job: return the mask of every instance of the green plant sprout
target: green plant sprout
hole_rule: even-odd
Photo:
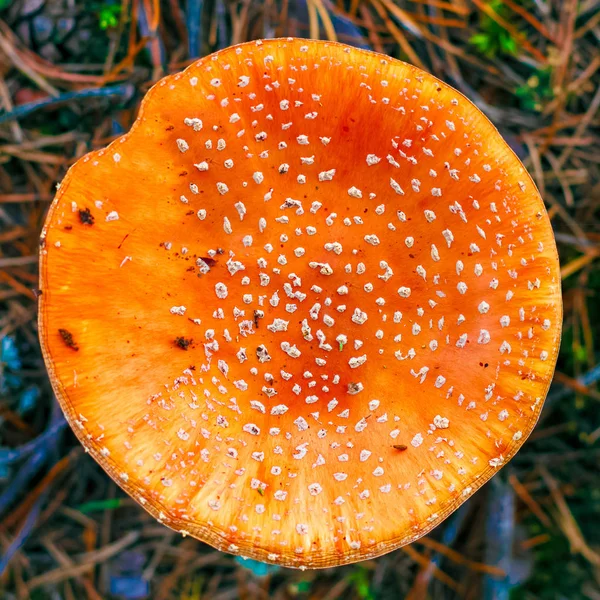
[[[362,600],[375,600],[375,597],[371,589],[369,575],[369,571],[358,564],[349,576],[349,581],[353,584],[354,590],[358,597]]]
[[[488,58],[495,58],[500,55],[508,55],[513,56],[517,54],[518,50],[518,43],[507,30],[486,14],[481,16],[480,25],[480,31],[472,36],[469,40],[469,43],[474,46],[478,52]],[[501,17],[506,19],[510,16],[505,6],[501,0],[492,0],[487,4],[493,11]]]
[[[515,93],[520,102],[521,109],[534,112],[540,112],[543,108],[546,101],[551,100],[554,96],[551,84],[552,69],[549,67],[537,71],[527,79],[526,83],[516,88]]]
[[[98,19],[98,23],[101,30],[106,31],[106,30],[116,28],[118,25],[121,12],[121,4],[116,4],[109,3],[100,5],[96,12]]]

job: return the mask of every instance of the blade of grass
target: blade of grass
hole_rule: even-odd
[[[65,568],[60,567],[56,569],[48,571],[31,579],[26,583],[29,593],[42,586],[56,584],[85,573],[92,569],[98,564],[106,561],[119,553],[136,542],[140,536],[140,531],[132,531],[127,534],[118,540],[99,549],[79,556],[78,561],[73,567]]]
[[[441,0],[410,0],[412,3],[417,4],[425,5],[431,8],[435,8],[454,13],[465,17],[469,15],[469,8],[462,6],[456,6],[449,2]]]
[[[444,556],[456,564],[464,566],[474,571],[488,574],[493,576],[506,577],[505,571],[501,568],[469,559],[451,548],[437,541],[427,537],[421,537],[416,543],[421,544],[430,549],[435,551]]]
[[[337,37],[335,29],[333,23],[329,14],[322,0],[311,0],[315,5],[324,27],[328,40],[333,42],[337,42]]]
[[[188,33],[188,49],[189,57],[193,59],[199,57],[202,43],[201,36],[201,20],[202,16],[203,0],[187,0],[186,20]]]
[[[556,480],[544,466],[539,466],[539,470],[551,494],[558,511],[558,522],[563,532],[569,541],[572,552],[581,554],[587,560],[596,567],[600,567],[600,554],[591,549],[585,540],[580,528],[571,511],[562,493]]]
[[[600,250],[593,248],[588,250],[585,254],[571,261],[561,268],[561,278],[564,280],[576,273],[595,260],[600,256]]]
[[[555,44],[556,42],[554,37],[543,24],[534,17],[529,11],[512,0],[502,0],[504,5],[506,5],[511,10],[520,16],[536,29],[540,33],[550,41]]]
[[[408,41],[402,32],[389,17],[387,12],[382,4],[381,0],[370,0],[371,3],[389,31],[411,63],[421,68],[424,68],[424,66]]]
[[[515,474],[510,474],[508,480],[517,495],[521,500],[531,511],[535,515],[542,525],[548,528],[552,525],[549,517],[545,513],[541,507],[529,493],[523,484],[518,479]]]
[[[310,39],[320,39],[319,24],[317,8],[315,3],[311,0],[306,0],[306,4],[308,12],[309,22],[309,35]]]
[[[51,107],[55,107],[71,101],[80,100],[84,101],[90,98],[100,98],[116,96],[120,96],[124,97],[131,96],[134,88],[130,83],[105,87],[81,90],[73,92],[68,92],[52,97],[39,100],[21,105],[9,112],[0,115],[0,124],[14,120],[19,120],[41,109]]]
[[[418,38],[423,37],[422,30],[414,20],[412,16],[391,0],[381,0],[382,3],[391,15],[392,14],[403,27]]]
[[[433,575],[442,583],[451,589],[460,594],[462,589],[458,582],[448,575],[437,566],[432,565]],[[430,559],[424,556],[417,551],[410,545],[400,548],[405,553],[414,561],[421,566],[424,567],[430,568],[431,563]]]
[[[96,501],[92,501],[84,503],[76,507],[76,510],[84,514],[88,514],[92,512],[98,512],[108,510],[115,510],[120,508],[123,502],[122,498],[115,498],[111,499],[108,499]]]

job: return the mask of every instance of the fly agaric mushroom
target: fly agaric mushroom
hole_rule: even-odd
[[[165,525],[229,552],[293,567],[318,568],[371,558],[416,540],[446,518],[514,455],[534,427],[550,383],[558,349],[561,324],[560,276],[555,241],[543,203],[529,175],[486,117],[465,97],[427,73],[390,58],[332,43],[290,39],[243,44],[209,56],[152,87],[129,134],[78,161],[61,184],[42,234],[40,337],[51,380],[68,420],[84,446],[118,484]]]

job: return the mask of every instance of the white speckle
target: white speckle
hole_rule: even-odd
[[[436,388],[440,388],[445,384],[446,380],[442,375],[439,375],[436,379],[436,380],[434,384]]]
[[[416,448],[420,446],[423,442],[423,436],[419,433],[417,433],[413,438],[411,441],[411,445]]]
[[[352,357],[348,362],[349,366],[354,369],[355,368],[357,368],[362,365],[367,361],[367,356],[365,353],[364,355],[357,357]]]
[[[366,313],[358,308],[356,308],[351,318],[352,322],[361,325],[365,323],[367,321],[368,317]]]
[[[453,241],[454,241],[454,237],[452,233],[449,229],[445,229],[442,233],[443,236],[447,243],[448,247],[449,248],[450,248]]]
[[[240,217],[240,221],[242,221],[247,212],[247,210],[243,202],[242,203],[241,201],[234,204],[234,207],[238,213]]]
[[[305,524],[297,524],[296,527],[297,534],[304,535],[308,534],[309,529],[307,525]]]
[[[266,411],[264,404],[256,400],[251,400],[250,403],[251,408],[265,415]]]
[[[468,337],[466,333],[462,333],[459,337],[456,343],[456,346],[460,348],[464,348],[467,342]]]
[[[322,487],[319,483],[314,483],[307,486],[310,494],[314,496],[319,495],[322,491]]]
[[[348,195],[355,198],[362,198],[362,191],[357,188],[353,186],[352,187],[348,189]]]
[[[267,329],[273,332],[286,331],[290,322],[279,318],[275,318],[273,322],[267,326]]]
[[[479,345],[480,344],[486,344],[490,342],[491,338],[489,331],[486,330],[481,328],[478,340]]]
[[[395,192],[400,195],[404,195],[404,192],[400,185],[392,178],[390,178],[390,185]]]
[[[318,176],[319,181],[331,181],[336,173],[336,169],[331,169],[331,170],[320,172]]]
[[[220,282],[216,284],[215,285],[215,292],[217,296],[219,299],[223,299],[227,297],[228,295],[228,289],[227,287],[224,283]]]
[[[225,195],[229,190],[228,186],[225,183],[221,182],[217,182],[216,187],[218,188],[217,189],[221,195]]]
[[[243,425],[243,431],[252,435],[256,436],[260,435],[260,429],[257,425],[250,423]]]
[[[440,415],[436,415],[434,418],[433,423],[437,428],[442,429],[447,429],[449,426],[449,419],[445,417],[441,417]]]

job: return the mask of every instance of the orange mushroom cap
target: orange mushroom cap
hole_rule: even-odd
[[[559,346],[561,311],[559,263],[550,222],[531,177],[485,116],[461,94],[419,69],[383,56],[334,43],[289,39],[247,43],[209,56],[151,88],[131,132],[100,151],[85,156],[69,171],[56,196],[42,235],[40,333],[45,358],[60,405],[83,445],[122,488],[167,526],[229,552],[293,567],[327,567],[376,556],[418,539],[449,515],[512,457],[533,429],[549,386]]]

